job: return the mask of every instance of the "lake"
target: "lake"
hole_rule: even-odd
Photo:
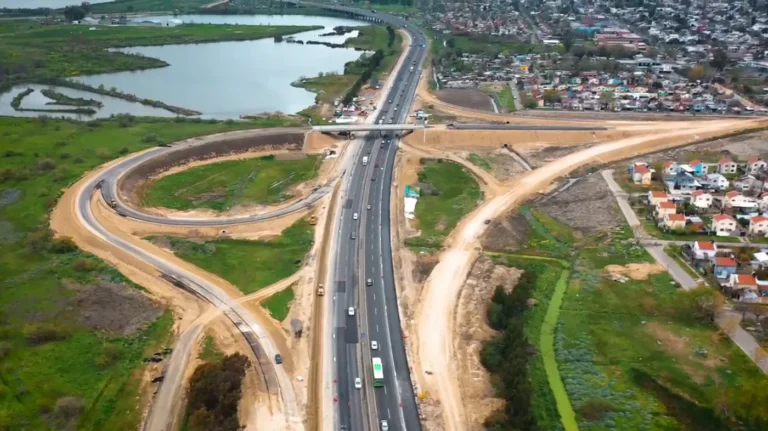
[[[96,86],[115,87],[123,92],[202,112],[202,117],[219,119],[238,118],[243,114],[271,112],[295,113],[314,104],[315,94],[289,85],[300,78],[317,76],[321,72],[343,72],[344,64],[359,58],[362,53],[353,49],[283,43],[275,43],[272,38],[252,41],[128,48],[118,50],[157,58],[166,61],[170,66],[158,69],[76,77],[72,79]],[[297,39],[340,43],[355,34],[319,37],[336,26],[358,26],[367,24],[343,18],[288,15],[284,16],[258,15],[254,16],[190,15],[176,17],[168,16],[152,16],[144,19],[163,23],[170,19],[178,19],[184,22],[253,25],[323,25],[324,29],[296,34]],[[136,115],[147,115],[146,107],[135,104],[123,104],[114,108],[110,99],[96,117],[109,116],[107,113],[126,112]],[[8,106],[11,98],[28,86],[23,84],[0,96],[0,115],[40,115],[33,113],[18,113]],[[27,97],[36,97],[30,103],[41,103],[43,96],[36,92]],[[74,90],[58,89],[63,93],[72,95]],[[25,99],[21,107],[30,107]],[[134,106],[135,110],[119,111]],[[96,99],[97,95],[85,96]]]
[[[83,1],[69,0],[0,0],[0,8],[38,8],[42,7],[53,8],[62,8],[70,5],[81,4]],[[112,0],[89,0],[90,3],[104,3]]]

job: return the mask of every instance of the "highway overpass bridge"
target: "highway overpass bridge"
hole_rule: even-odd
[[[409,124],[388,124],[384,125],[374,124],[340,124],[338,125],[331,125],[313,126],[312,130],[324,133],[355,132],[378,131],[386,132],[387,131],[409,131],[423,129],[427,128],[423,125]]]

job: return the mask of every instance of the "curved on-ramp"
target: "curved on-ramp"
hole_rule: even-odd
[[[272,359],[279,351],[267,332],[241,305],[215,284],[195,275],[181,267],[149,252],[112,233],[96,219],[91,207],[91,196],[106,183],[114,188],[120,176],[141,163],[184,146],[202,145],[211,142],[198,138],[180,142],[169,148],[160,147],[137,154],[111,166],[82,185],[77,192],[75,211],[79,222],[92,234],[111,245],[149,264],[162,273],[165,280],[212,304],[231,320],[251,347],[257,359],[257,365],[261,368],[267,387],[278,392],[286,420],[288,429],[303,429],[303,424],[290,378],[283,368],[275,365]],[[189,352],[202,330],[202,325],[196,324],[182,335],[170,359],[164,382],[160,387],[144,424],[144,431],[166,431],[174,420],[168,417],[173,403],[180,395],[181,385],[185,366],[188,360]],[[307,206],[307,202],[317,202],[324,194],[316,192],[301,202],[274,212],[227,219],[231,224],[262,220],[279,217]],[[212,219],[167,219],[158,217],[151,220],[159,223],[195,226],[198,222],[205,226],[222,224],[221,222],[211,223]],[[128,207],[118,207],[119,212]],[[112,188],[115,198],[118,193]],[[211,135],[210,139],[222,135]]]
[[[172,153],[196,147],[209,146],[227,142],[228,138],[265,136],[310,131],[304,128],[281,128],[277,129],[264,129],[230,132],[198,138],[193,138],[178,142],[165,147],[158,147],[132,156],[111,167],[102,173],[97,183],[105,202],[114,202],[113,208],[119,215],[145,222],[168,225],[196,227],[227,226],[263,221],[281,217],[310,207],[330,192],[332,188],[329,183],[315,188],[311,194],[284,207],[263,213],[224,217],[189,217],[161,216],[149,213],[140,208],[134,208],[123,201],[118,190],[119,185],[123,178],[143,165],[157,158],[166,156]]]

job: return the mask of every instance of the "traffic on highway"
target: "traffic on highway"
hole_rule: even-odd
[[[352,430],[373,429],[418,430],[421,426],[406,356],[396,297],[390,237],[390,198],[395,156],[401,130],[374,131],[362,139],[355,163],[346,179],[349,186],[341,199],[342,204],[334,265],[333,318],[333,342],[335,397],[338,410],[337,429]],[[374,124],[403,124],[410,109],[416,90],[426,52],[426,36],[419,30],[402,19],[380,15],[381,20],[404,28],[411,36],[411,45],[405,53],[379,113],[373,120]]]

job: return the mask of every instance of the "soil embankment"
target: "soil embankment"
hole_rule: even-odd
[[[305,129],[282,129],[269,134],[264,131],[257,131],[245,135],[223,136],[219,139],[212,139],[203,145],[189,146],[150,159],[141,163],[125,173],[120,179],[118,187],[121,196],[125,201],[134,205],[139,205],[142,190],[149,184],[149,180],[171,169],[177,168],[185,164],[258,151],[300,151],[304,145]]]

